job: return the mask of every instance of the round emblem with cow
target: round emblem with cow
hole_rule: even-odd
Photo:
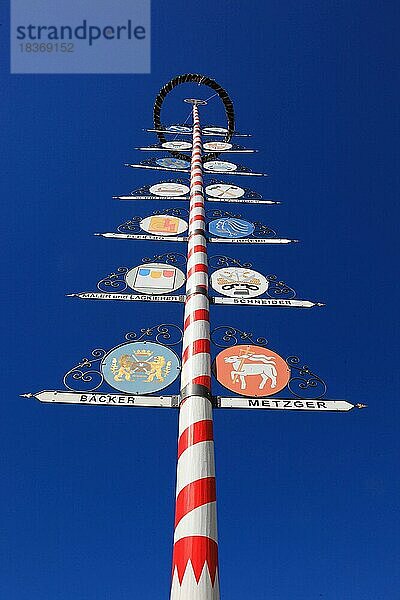
[[[275,352],[267,348],[254,345],[237,345],[225,349],[217,355],[214,364],[214,373],[218,381],[226,388],[240,395],[252,397],[264,397],[274,395],[286,387],[290,378],[290,369],[284,359]]]

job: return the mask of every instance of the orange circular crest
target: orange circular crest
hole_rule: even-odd
[[[270,349],[254,345],[238,345],[225,349],[217,355],[214,365],[217,380],[225,387],[238,394],[245,396],[263,397],[272,395],[280,391],[288,384],[290,376],[290,369],[285,360]]]

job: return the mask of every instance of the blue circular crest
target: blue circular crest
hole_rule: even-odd
[[[161,158],[156,160],[156,164],[163,167],[181,169],[188,169],[190,166],[190,162],[176,158],[170,157],[164,157],[166,158]]]
[[[101,370],[106,382],[113,388],[130,394],[141,395],[151,394],[167,387],[178,377],[180,370],[180,362],[178,356],[169,348],[157,343],[142,341],[144,342],[129,342],[113,348],[103,359],[101,365]]]
[[[227,218],[221,218],[214,220],[209,223],[209,233],[218,237],[237,239],[246,237],[250,235],[254,232],[255,227],[253,223],[237,218],[225,217]]]

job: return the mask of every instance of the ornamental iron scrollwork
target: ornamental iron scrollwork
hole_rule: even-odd
[[[143,257],[142,260],[143,263],[150,263],[157,262],[163,263],[170,264],[177,267],[185,267],[187,262],[187,257],[180,253],[167,252],[162,254],[156,255],[152,257]]]
[[[89,392],[97,390],[104,382],[104,376],[101,370],[101,363],[104,358],[111,349],[107,351],[103,349],[94,349],[89,357],[84,358],[64,375],[63,380],[64,385],[68,390],[75,391]],[[183,333],[180,327],[173,324],[162,324],[147,328],[141,328],[138,333],[134,332],[130,332],[125,335],[125,341],[135,342],[152,341],[160,344],[164,346],[175,346],[181,343],[183,338]]]
[[[97,283],[97,287],[101,292],[114,293],[120,293],[126,290],[128,286],[127,285],[125,277],[127,272],[129,271],[129,267],[119,267],[117,270],[106,277],[102,279]]]
[[[163,215],[165,214],[170,216],[183,217],[187,217],[189,214],[189,210],[185,208],[181,208],[173,207],[175,208],[162,209],[153,211],[152,214],[155,215]]]
[[[66,373],[63,379],[63,383],[68,390],[74,391],[95,391],[101,386],[104,381],[104,377],[100,369],[100,364],[107,352],[103,349],[94,349],[91,354],[92,358],[84,358],[76,365]],[[82,390],[82,384],[83,382],[84,389]]]
[[[214,210],[210,210],[206,211],[206,217],[211,220],[219,218],[226,218],[224,217],[232,218],[236,218],[240,219],[241,215],[240,214],[236,214],[226,211],[219,209],[212,209]]]
[[[267,346],[268,340],[264,337],[253,338],[253,333],[242,331],[234,327],[228,326],[220,326],[211,331],[210,338],[213,344],[221,348],[226,348],[240,344],[246,343],[247,344],[251,344],[263,346]]]
[[[125,335],[125,339],[128,341],[133,341],[137,342],[142,341],[153,341],[161,344],[165,346],[174,346],[180,344],[183,339],[183,332],[181,328],[173,324],[161,324],[148,328],[142,328],[137,332],[130,332]]]
[[[215,255],[210,257],[209,258],[209,267],[214,270],[224,268],[234,267],[247,268],[251,268],[253,263],[246,262],[244,263],[237,259],[236,259],[222,255]]]
[[[138,233],[141,231],[140,222],[142,221],[142,217],[138,216],[134,216],[129,220],[122,224],[117,227],[117,231],[121,233]]]
[[[291,370],[291,377],[287,386],[293,395],[302,399],[315,399],[322,398],[325,394],[327,390],[327,385],[320,377],[311,371],[307,365],[300,366],[300,358],[296,356],[291,356],[286,359],[286,362]]]
[[[252,224],[254,224],[254,230],[250,237],[259,238],[272,238],[276,236],[277,234],[278,233],[268,226],[260,222],[256,221]]]
[[[284,282],[279,280],[276,275],[269,275],[265,278],[269,281],[269,286],[265,294],[271,298],[282,299],[292,299],[296,297],[296,291]]]

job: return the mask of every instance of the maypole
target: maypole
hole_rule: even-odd
[[[211,391],[210,327],[209,314],[205,205],[202,166],[202,141],[198,106],[206,101],[188,100],[193,106],[193,139],[190,178],[190,199],[187,262],[186,296],[184,317],[178,449],[175,524],[171,600],[195,599],[202,600],[219,600],[217,527],[216,512],[216,492]]]
[[[157,133],[158,142],[141,150],[155,154],[168,154],[159,158],[152,157],[128,167],[182,174],[178,178],[144,185],[130,193],[114,197],[126,201],[189,201],[189,209],[169,208],[144,216],[135,215],[118,226],[116,231],[94,234],[101,237],[120,240],[187,243],[187,256],[173,251],[144,259],[138,264],[118,267],[98,281],[96,290],[67,294],[71,297],[99,301],[185,303],[183,328],[173,322],[149,326],[125,333],[123,342],[107,350],[98,346],[65,373],[62,388],[21,395],[47,403],[179,409],[179,429],[171,600],[219,600],[219,580],[213,423],[213,409],[285,410],[331,412],[347,412],[366,405],[324,398],[328,388],[324,381],[296,355],[282,356],[270,348],[268,340],[230,325],[210,328],[209,305],[236,305],[290,310],[320,308],[322,303],[296,297],[296,291],[274,274],[264,275],[236,258],[219,254],[207,258],[207,241],[212,244],[291,244],[297,240],[278,237],[274,230],[257,219],[253,222],[222,210],[205,210],[206,201],[257,205],[278,203],[249,188],[234,184],[230,177],[261,177],[248,167],[223,159],[225,154],[247,154],[254,151],[230,141],[247,135],[236,132],[233,104],[227,92],[214,80],[199,74],[186,73],[173,78],[161,88],[153,105],[154,127],[148,130]],[[185,99],[192,107],[192,126],[181,124],[165,126],[160,117],[165,98],[175,87],[186,83],[195,83],[210,88],[223,104],[226,120],[223,126],[200,126],[199,106],[207,104],[206,100]],[[211,344],[214,353],[213,374],[219,384],[234,396],[211,396]],[[155,395],[178,381],[179,372],[181,376],[180,394]],[[192,141],[167,139],[168,135],[192,137]],[[186,294],[175,294],[185,283],[184,262],[186,266]],[[203,188],[203,168],[205,175],[214,177]],[[181,362],[175,349],[181,346]],[[209,136],[203,147],[202,136]],[[211,270],[209,291],[208,266]]]

